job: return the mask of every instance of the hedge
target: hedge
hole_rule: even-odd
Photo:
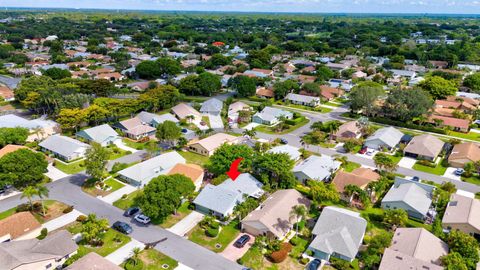
[[[407,128],[420,130],[430,132],[441,134],[447,134],[447,131],[444,130],[439,128],[428,126],[422,126],[410,123],[407,123],[390,119],[378,117],[372,117],[371,116],[370,121],[383,124],[390,125]]]
[[[284,261],[288,255],[288,254],[292,249],[292,245],[288,243],[282,243],[281,249],[277,251],[272,252],[270,256],[270,257],[274,263],[280,263]]]
[[[305,119],[303,118],[305,117],[300,117],[293,119],[289,119],[285,120],[285,123],[289,125],[293,125],[291,126],[298,124]]]
[[[207,236],[212,237],[216,237],[219,233],[219,229],[217,228],[218,229],[212,228],[208,228],[205,232]]]

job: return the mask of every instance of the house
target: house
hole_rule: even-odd
[[[198,195],[193,202],[197,211],[204,213],[213,215],[221,218],[225,218],[232,214],[235,206],[245,201],[246,196],[247,197],[259,198],[264,192],[262,188],[263,186],[261,183],[248,173],[244,173],[237,177],[235,181],[228,179],[218,186],[207,184]]]
[[[328,101],[329,101],[337,97],[339,97],[343,95],[344,94],[343,90],[329,86],[325,85],[321,85],[320,88],[320,93],[321,97]]]
[[[288,155],[293,161],[297,161],[300,160],[301,156],[301,151],[300,153],[299,148],[293,146],[287,145],[282,145],[271,148],[267,151],[270,153],[284,153]]]
[[[358,121],[350,121],[343,124],[339,127],[337,132],[334,134],[334,138],[338,140],[359,139],[362,134],[361,126],[360,125]]]
[[[54,135],[49,137],[43,141],[39,145],[43,152],[49,152],[53,153],[55,157],[68,162],[85,157],[86,150],[90,147],[89,145],[72,138],[60,135]]]
[[[119,129],[123,132],[125,136],[133,140],[138,141],[147,138],[154,137],[156,132],[156,128],[142,121],[142,119],[138,117],[134,117],[126,120],[121,121],[113,126]]]
[[[277,124],[282,116],[286,118],[287,119],[292,119],[293,117],[293,113],[281,109],[270,107],[266,107],[260,112],[258,112],[253,115],[252,120],[253,122],[266,125],[272,125]]]
[[[168,173],[171,168],[180,163],[185,164],[186,160],[180,155],[176,152],[168,152],[134,165],[118,172],[119,177],[131,184],[137,186],[143,186],[147,184],[154,178],[164,174]]]
[[[240,119],[240,112],[243,111],[250,111],[252,110],[251,107],[243,102],[239,101],[236,102],[231,104],[230,105],[228,109],[228,119],[230,123],[236,123],[240,120],[244,121],[248,121],[251,119]]]
[[[403,138],[404,134],[395,128],[393,127],[385,127],[380,129],[379,129],[373,134],[366,139],[364,143],[364,146],[369,148],[379,150],[386,149],[391,150],[397,147]]]
[[[77,132],[76,136],[81,138],[89,142],[94,142],[98,143],[102,146],[107,146],[116,143],[114,142],[120,139],[120,138],[117,132],[111,127],[107,124],[102,125],[90,128]]]
[[[479,100],[465,95],[466,96],[449,96],[445,99],[448,101],[450,101],[461,102],[463,107],[466,109],[475,109],[480,105],[480,101]],[[465,93],[468,94],[472,95],[472,93]]]
[[[1,150],[0,148],[0,158],[4,156],[9,153],[14,152],[21,149],[29,149],[25,146],[24,146],[8,144],[9,145],[5,145]]]
[[[64,268],[66,270],[121,270],[124,269],[111,262],[107,259],[101,256],[94,252],[90,252],[76,261],[68,267]]]
[[[436,158],[442,151],[444,146],[444,142],[433,136],[428,134],[423,135],[415,136],[405,148],[404,151],[405,156],[407,156],[419,159],[423,159],[432,161],[436,159]]]
[[[338,63],[332,63],[330,62],[325,65],[325,66],[329,68],[334,71],[340,71],[350,68],[350,65],[346,64]]]
[[[245,71],[243,74],[243,75],[251,77],[265,78],[269,77],[273,77],[273,71],[271,70],[262,69],[254,68],[255,69]]]
[[[177,118],[173,115],[169,113],[167,113],[160,115],[155,114],[143,111],[136,116],[136,117],[140,119],[142,122],[152,126],[156,128],[159,124],[161,124],[166,121],[170,121],[175,123],[179,122]]]
[[[204,156],[211,156],[215,151],[218,148],[224,144],[236,144],[239,142],[239,138],[228,134],[222,133],[218,133],[198,141],[190,143],[188,146],[188,150]]]
[[[368,74],[360,70],[355,72],[352,75],[352,79],[360,79],[365,78],[369,75]]]
[[[188,105],[184,103],[179,103],[171,109],[173,114],[180,120],[190,118],[188,117],[193,117],[193,120],[200,120],[202,116],[199,112],[189,105]]]
[[[426,62],[434,68],[437,69],[446,69],[448,66],[448,62],[446,61],[437,61],[430,60],[430,61]]]
[[[264,87],[260,87],[256,89],[256,95],[261,98],[267,98],[267,99],[275,97],[274,96],[274,91],[272,89],[268,89]]]
[[[3,98],[4,101],[11,101],[15,100],[14,93],[10,88],[6,86],[1,86],[0,84],[0,97]]]
[[[476,199],[457,194],[452,194],[449,202],[445,211],[442,221],[442,226],[444,229],[449,231],[454,230],[458,230],[471,235],[478,239],[480,236],[480,201]]]
[[[381,202],[381,207],[384,209],[401,209],[405,210],[410,218],[421,220],[425,220],[429,214],[430,208],[432,204],[432,197],[435,187],[430,185],[425,184],[405,179],[397,177],[396,176],[394,184],[386,194]]]
[[[332,183],[336,188],[339,193],[341,193],[341,198],[347,202],[351,202],[354,196],[348,196],[344,193],[345,187],[349,185],[353,185],[358,187],[365,191],[366,191],[369,183],[376,181],[380,178],[380,175],[372,170],[367,168],[357,168],[351,172],[341,171],[337,172],[337,173],[332,181]]]
[[[388,70],[392,73],[393,77],[395,77],[411,79],[415,78],[417,75],[417,73],[413,71],[404,70],[392,69],[390,70]]]
[[[466,163],[473,162],[480,160],[480,145],[469,142],[461,143],[454,146],[448,158],[448,163],[449,161],[450,166],[458,168],[463,168]]]
[[[304,183],[308,180],[323,181],[330,179],[331,175],[340,168],[341,162],[337,161],[333,158],[328,156],[319,156],[313,155],[311,156],[294,167],[293,172],[295,176],[300,182]]]
[[[367,224],[366,220],[360,217],[360,213],[332,206],[328,206],[323,209],[319,218],[312,231],[313,240],[307,248],[313,252],[313,257],[323,260],[329,260],[331,256],[348,261],[353,261],[357,254],[360,246],[363,240]]]
[[[397,228],[393,237],[391,246],[385,249],[379,269],[380,270],[398,270],[411,269],[440,270],[444,268],[441,265],[441,257],[447,255],[449,251],[447,244],[437,237],[423,228]]]
[[[431,115],[428,119],[430,123],[432,123],[436,124],[441,127],[445,127],[446,126],[452,128],[452,130],[457,131],[468,133],[468,132],[470,128],[470,120],[444,116],[436,115]]]
[[[312,107],[316,107],[320,105],[320,98],[311,96],[290,93],[284,98],[294,104],[302,105]]]
[[[0,128],[6,127],[7,128],[11,128],[20,127],[28,129],[31,132],[27,139],[28,142],[36,141],[44,139],[54,134],[58,133],[59,129],[59,125],[52,121],[41,118],[30,120],[24,118],[13,114],[9,114],[0,116]]]
[[[0,220],[0,243],[8,241],[16,240],[20,240],[31,239],[36,237],[40,235],[41,225],[33,215],[29,212],[20,212]]]
[[[168,173],[168,175],[180,174],[185,176],[191,179],[196,188],[195,191],[199,190],[203,181],[204,175],[204,169],[200,166],[195,164],[191,164],[177,163],[176,165],[172,167]]]
[[[300,205],[304,205],[308,210],[309,200],[304,197],[301,193],[294,189],[288,189],[286,190],[279,190],[275,192],[266,199],[259,208],[253,211],[244,218],[241,223],[241,231],[256,236],[261,235],[276,239],[283,239],[293,227],[295,222],[292,222],[290,213],[295,206]]]
[[[62,266],[66,260],[77,253],[78,246],[76,244],[72,239],[72,235],[66,230],[61,230],[50,234],[42,240],[39,240],[35,238],[26,240],[15,241],[0,243],[0,260],[2,269],[16,270],[43,269],[55,269]]]
[[[202,103],[201,109],[200,107],[200,112],[206,114],[220,115],[221,112],[223,107],[223,102],[218,99],[214,98],[212,98]]]

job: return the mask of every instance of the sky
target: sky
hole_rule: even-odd
[[[0,0],[0,7],[49,7],[72,8],[120,9],[166,10],[211,11],[241,11],[246,12],[250,11],[259,12],[303,12],[326,13],[433,13],[466,14],[480,14],[480,0]]]

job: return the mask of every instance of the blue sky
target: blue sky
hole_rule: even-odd
[[[219,11],[247,11],[270,12],[322,12],[375,13],[449,13],[472,14],[480,14],[480,0],[256,0],[258,1],[250,0],[0,0],[0,6],[13,7],[56,7],[79,8],[124,9],[174,10]]]

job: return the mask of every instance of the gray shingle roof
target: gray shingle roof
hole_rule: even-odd
[[[215,98],[212,98],[208,100],[204,101],[201,107],[200,112],[219,112],[222,110],[223,106],[223,102]]]
[[[301,154],[299,150],[299,148],[288,145],[282,145],[274,147],[271,149],[267,151],[270,153],[285,153],[289,155],[292,160],[297,160],[300,158]]]
[[[285,99],[293,101],[308,103],[314,102],[315,101],[319,101],[319,99],[318,97],[314,97],[310,96],[297,94],[291,93],[289,93],[286,97]]]
[[[76,153],[80,153],[85,151],[85,149],[90,147],[89,145],[69,137],[64,136],[60,135],[53,135],[43,141],[38,145],[47,150],[65,157],[68,157]]]
[[[137,116],[141,121],[150,125],[153,125],[154,123],[159,124],[163,123],[165,121],[171,121],[177,123],[179,122],[177,118],[171,114],[169,113],[164,114],[160,115],[155,114],[143,111],[144,112],[140,112]]]
[[[115,138],[119,136],[117,132],[107,124],[103,124],[103,125],[98,126],[83,130],[77,133],[77,137],[78,136],[94,141],[98,143],[102,143],[110,139]]]
[[[405,179],[397,178],[394,184],[387,193],[383,199],[381,203],[392,202],[403,202],[405,203],[420,213],[426,215],[432,203],[432,192],[434,187],[424,184],[411,181]]]
[[[16,127],[21,127],[29,129],[42,128],[55,125],[55,122],[41,119],[29,120],[13,114],[9,114],[1,116],[0,117],[0,128],[3,127],[11,128]]]
[[[238,191],[251,197],[258,198],[264,194],[263,188],[263,184],[261,183],[249,173],[244,173],[239,175],[235,181],[233,181],[229,178],[218,186],[234,191]]]
[[[235,191],[219,186],[214,186],[209,184],[204,187],[200,193],[195,199],[193,203],[200,206],[225,215],[235,207],[237,203],[241,202],[243,196],[241,192]]]
[[[403,133],[396,129],[392,127],[386,127],[378,130],[372,135],[366,139],[365,143],[367,143],[370,141],[377,140],[377,139],[381,141],[387,145],[391,148],[392,148],[399,144],[399,143],[404,135]]]
[[[293,172],[301,172],[308,176],[310,179],[317,180],[323,180],[329,177],[332,171],[336,171],[340,166],[341,162],[337,161],[331,157],[327,156],[317,156],[313,155],[294,167]]]
[[[258,112],[254,115],[261,118],[262,119],[267,121],[271,121],[276,119],[283,115],[283,116],[287,117],[291,117],[293,114],[290,112],[283,110],[271,107],[266,107],[260,112]]]

